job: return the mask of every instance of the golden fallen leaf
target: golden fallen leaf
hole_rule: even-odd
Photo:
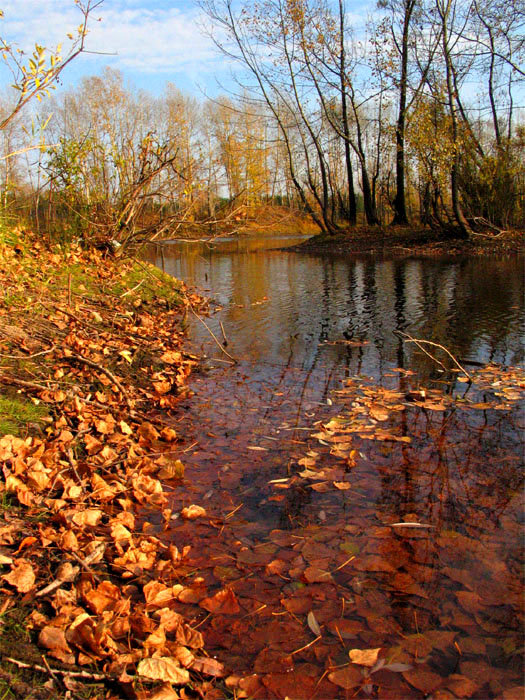
[[[380,648],[370,649],[353,649],[349,651],[350,660],[354,663],[364,666],[370,667],[374,666],[377,660],[380,649],[381,650],[381,646]]]
[[[189,682],[190,676],[188,671],[180,666],[176,661],[169,657],[161,657],[159,658],[147,658],[140,661],[137,667],[138,675],[154,680],[158,680],[165,681],[179,685]]]
[[[123,420],[121,420],[118,424],[123,434],[127,435],[131,435],[133,432],[132,428]]]
[[[378,404],[370,406],[370,415],[374,420],[379,421],[384,421],[388,419],[389,415],[389,411],[384,407]]]
[[[169,392],[171,390],[172,386],[171,382],[168,380],[160,380],[162,381],[153,382],[153,385],[157,393],[161,394],[165,394]]]
[[[75,524],[80,527],[85,526],[89,526],[93,527],[97,526],[102,518],[103,514],[101,510],[95,509],[87,509],[84,511],[78,512],[73,515],[72,519]]]
[[[188,507],[186,507],[181,510],[181,514],[183,518],[190,520],[197,519],[197,518],[206,516],[206,511],[203,507],[196,505],[191,505]]]

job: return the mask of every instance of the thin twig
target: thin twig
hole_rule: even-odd
[[[120,295],[120,297],[121,299],[136,290],[144,283],[145,279],[143,278],[136,286],[131,289],[128,289],[127,291]]]
[[[227,345],[228,345],[228,341],[222,321],[219,321],[220,326],[224,340],[224,344]]]
[[[5,661],[13,664],[21,668],[32,669],[44,673],[58,674],[75,678],[82,678],[99,681],[105,681],[109,679],[109,676],[102,674],[91,673],[86,671],[72,671],[65,669],[51,669],[50,667],[46,668],[37,664],[29,664],[10,657],[4,657]]]
[[[290,653],[289,655],[292,656],[299,653],[300,652],[305,650],[310,647],[314,644],[318,642],[322,637],[322,635],[319,635],[312,641],[306,645]]]
[[[32,359],[36,357],[45,355],[51,353],[56,347],[54,344],[52,347],[46,350],[42,351],[29,355],[14,355],[0,354],[0,357],[10,359]]]
[[[102,372],[119,390],[126,401],[128,408],[132,409],[132,403],[126,391],[120,382],[112,372],[99,364],[87,359],[80,355],[71,353],[71,355],[65,355],[63,359],[70,360],[74,360],[86,365],[95,370]]]
[[[209,333],[221,351],[235,363],[237,364],[238,360],[228,353],[224,347],[217,338],[213,332],[201,317],[197,313],[194,309],[189,299],[185,293],[186,300],[190,310],[198,320],[202,323]]]
[[[469,380],[472,380],[471,376],[464,368],[455,357],[445,346],[431,341],[414,338],[407,333],[401,331],[397,331],[397,334],[401,336],[404,342],[413,342],[424,352],[436,362],[446,369],[441,362],[422,347],[423,344],[438,348],[444,351],[453,361],[460,371],[462,371]]]
[[[0,375],[0,383],[8,384],[12,384],[26,388],[35,390],[40,391],[47,391],[51,388],[35,383],[22,380],[12,377],[8,377],[5,375]]]
[[[102,579],[96,574],[92,570],[89,565],[90,561],[90,556],[92,561],[99,554],[99,550],[95,550],[94,554],[95,556],[88,555],[85,559],[80,558],[74,551],[69,552],[74,558],[94,579],[97,583],[101,583]]]

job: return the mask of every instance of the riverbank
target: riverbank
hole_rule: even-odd
[[[443,232],[429,229],[417,229],[401,227],[391,227],[387,228],[362,226],[350,231],[331,236],[326,234],[318,234],[293,249],[303,252],[346,254],[388,254],[394,256],[419,255],[430,256],[486,255],[523,253],[525,249],[523,232],[518,230],[505,232],[500,235],[478,234],[471,240],[451,237]]]
[[[164,544],[157,536],[172,516],[167,497],[184,476],[184,464],[173,456],[180,438],[177,429],[177,405],[188,393],[187,380],[198,360],[184,350],[185,315],[200,308],[204,300],[187,292],[182,284],[148,264],[104,257],[99,251],[83,251],[78,248],[48,250],[32,235],[10,230],[0,237],[0,460],[3,468],[0,483],[0,695],[7,698],[114,697],[156,697],[154,689],[160,685],[164,698],[178,697],[170,684],[206,688],[208,679],[221,675],[220,665],[204,656],[202,635],[173,610],[173,602],[187,597],[192,581],[184,562],[188,549],[181,543]],[[191,521],[202,513],[191,506],[176,515]]]

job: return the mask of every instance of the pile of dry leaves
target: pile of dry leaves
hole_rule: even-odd
[[[0,603],[2,615],[22,606],[27,613],[26,622],[43,654],[40,665],[4,652],[4,659],[23,669],[42,670],[53,687],[51,695],[74,693],[85,682],[107,683],[100,696],[173,698],[188,697],[172,688],[193,683],[193,697],[211,692],[204,680],[222,675],[222,665],[204,655],[202,634],[173,609],[173,603],[192,590],[189,582],[181,580],[180,566],[189,549],[183,542],[164,545],[154,534],[145,512],[160,521],[170,519],[163,480],[181,478],[185,467],[172,454],[178,439],[174,416],[196,358],[183,352],[181,321],[189,303],[197,308],[203,300],[189,296],[179,284],[140,264],[106,259],[98,252],[51,253],[32,240],[30,250],[20,245],[1,245],[3,297],[0,301],[0,381],[3,393],[47,407],[44,426],[30,426],[18,436],[0,435],[1,495],[6,505],[0,516]],[[188,507],[181,516],[190,519],[201,515],[198,508]]]

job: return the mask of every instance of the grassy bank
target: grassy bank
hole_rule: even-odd
[[[162,544],[156,535],[171,516],[165,489],[180,482],[185,466],[172,455],[179,440],[174,419],[179,401],[188,393],[186,381],[197,360],[184,351],[184,320],[189,308],[198,309],[203,300],[188,294],[180,283],[146,264],[105,257],[102,253],[71,248],[50,251],[31,235],[6,230],[0,239],[0,536],[0,698],[154,697],[160,685],[164,698],[178,697],[171,686],[200,686],[221,671],[207,667],[202,638],[173,608],[174,602],[192,585],[184,565],[184,550]]]

